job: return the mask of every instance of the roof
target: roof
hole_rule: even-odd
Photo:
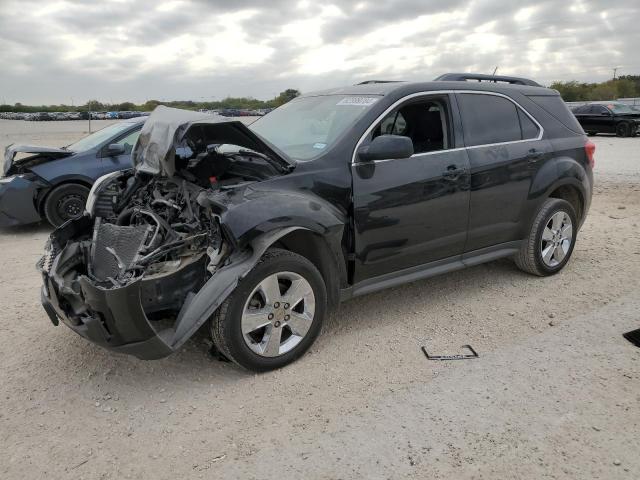
[[[363,83],[355,85],[324,90],[305,94],[301,96],[304,97],[326,95],[378,95],[383,96],[395,93],[404,95],[418,92],[442,90],[464,90],[485,91],[503,93],[507,94],[515,90],[526,95],[534,95],[555,96],[560,94],[555,90],[539,86],[519,85],[501,83],[469,81],[428,81],[426,82],[396,82],[374,83]]]

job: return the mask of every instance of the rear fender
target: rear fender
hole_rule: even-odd
[[[593,175],[589,172],[577,161],[570,157],[562,156],[548,162],[540,168],[533,180],[529,196],[530,202],[530,210],[522,217],[527,219],[525,225],[529,226],[533,215],[537,212],[541,205],[554,191],[563,186],[571,186],[576,188],[580,194],[583,204],[583,219],[586,214],[590,206],[593,181]]]

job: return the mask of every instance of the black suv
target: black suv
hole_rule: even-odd
[[[572,111],[583,128],[589,135],[594,135],[598,133],[614,133],[620,137],[636,136],[640,122],[640,111],[635,110],[623,103],[617,102],[606,102],[604,103],[593,103],[577,107],[575,107]]]
[[[146,122],[132,154],[134,169],[104,176],[93,185],[84,216],[66,223],[51,234],[39,266],[43,276],[42,303],[55,326],[61,321],[82,336],[106,348],[148,360],[173,353],[207,321],[218,352],[245,368],[260,371],[281,367],[303,354],[317,337],[329,309],[349,298],[504,257],[511,257],[526,272],[542,276],[558,273],[569,260],[592,198],[594,147],[557,93],[525,79],[451,74],[426,83],[372,82],[305,95],[282,106],[248,126],[238,121],[216,120],[197,113],[158,107]]]

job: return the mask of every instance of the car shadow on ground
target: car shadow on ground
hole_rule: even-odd
[[[444,297],[454,291],[461,297],[477,294],[485,285],[495,284],[496,278],[502,278],[505,284],[524,282],[532,278],[520,272],[510,260],[499,260],[490,263],[416,282],[358,298],[340,305],[329,317],[318,340],[313,348],[314,353],[312,357],[303,356],[302,361],[323,362],[322,351],[330,352],[335,348],[340,348],[341,336],[382,326],[392,326],[396,323],[403,323],[404,319],[416,314],[425,315],[437,306],[441,308]],[[168,378],[198,378],[196,384],[213,385],[229,384],[253,378],[255,374],[247,371],[230,362],[221,361],[216,354],[209,337],[208,328],[206,324],[176,352],[167,358],[155,361],[142,361],[132,357],[107,351],[68,332],[69,342],[55,351],[60,360],[67,356],[74,358],[82,357],[84,373],[74,369],[64,374],[69,375],[78,375],[78,380],[86,376],[87,372],[119,372],[109,377],[111,387],[126,386],[140,381],[150,388],[166,383]],[[286,369],[302,368],[299,361]],[[415,306],[419,298],[419,307]],[[388,311],[393,315],[384,315]]]
[[[0,227],[0,235],[24,235],[26,236],[34,234],[47,234],[52,232],[53,228],[50,224],[45,221],[41,221],[39,222],[26,225],[22,225],[10,227]]]

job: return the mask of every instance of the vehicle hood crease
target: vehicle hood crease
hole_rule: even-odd
[[[2,175],[6,176],[14,162],[15,156],[20,153],[45,154],[57,158],[73,155],[74,152],[60,148],[26,145],[12,145],[7,146],[5,151]],[[19,163],[22,159],[20,160],[15,161]]]
[[[187,137],[196,137],[207,144],[232,144],[252,150],[265,155],[270,162],[282,170],[289,170],[294,166],[295,162],[254,133],[241,122],[219,118],[207,114],[166,107],[158,106],[149,117],[143,127],[139,138],[132,152],[132,162],[136,171],[154,175],[161,175],[169,177],[175,175],[175,164],[176,146],[187,146],[185,142]],[[199,127],[198,131],[190,131]]]

